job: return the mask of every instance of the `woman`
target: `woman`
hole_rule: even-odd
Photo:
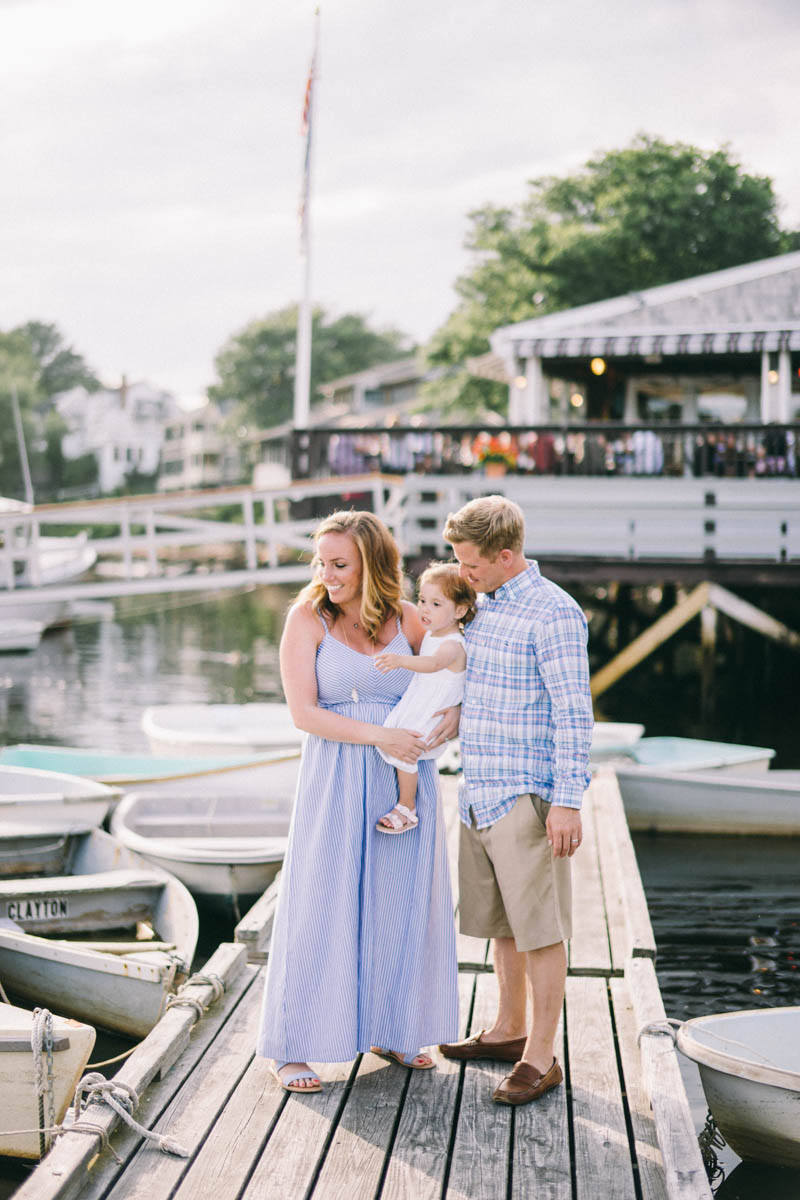
[[[302,592],[288,615],[280,650],[282,682],[294,723],[307,732],[269,961],[258,1046],[260,1055],[275,1060],[275,1074],[287,1091],[318,1091],[321,1083],[305,1060],[344,1062],[371,1048],[417,1069],[429,1069],[434,1063],[419,1047],[451,1040],[458,1025],[457,966],[450,886],[435,762],[419,762],[418,805],[421,825],[403,838],[380,837],[375,825],[397,800],[396,772],[377,751],[413,764],[427,747],[416,732],[385,727],[383,722],[410,682],[411,673],[401,669],[383,674],[372,661],[382,651],[417,652],[424,632],[415,607],[403,599],[400,556],[392,536],[380,520],[368,512],[338,512],[324,520],[316,532],[316,579]]]

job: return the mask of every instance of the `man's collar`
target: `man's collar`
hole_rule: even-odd
[[[499,597],[511,597],[519,595],[530,588],[541,576],[536,560],[529,560],[526,569],[513,576],[493,592],[486,594],[487,598],[492,600]]]

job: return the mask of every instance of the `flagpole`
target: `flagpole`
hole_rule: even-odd
[[[294,429],[306,429],[309,423],[310,403],[312,324],[311,289],[310,209],[314,92],[318,70],[319,24],[319,6],[315,13],[313,51],[305,96],[303,116],[303,130],[306,140],[300,208],[300,253],[302,268],[302,290],[298,313],[296,348],[294,402]]]

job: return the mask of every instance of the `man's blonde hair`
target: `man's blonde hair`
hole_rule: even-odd
[[[494,561],[502,549],[507,549],[522,554],[524,543],[524,519],[520,506],[502,496],[495,495],[473,499],[456,512],[448,516],[443,532],[444,539],[451,544],[471,543],[482,557]]]

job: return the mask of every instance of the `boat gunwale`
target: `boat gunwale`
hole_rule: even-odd
[[[772,1008],[735,1010],[731,1012],[708,1014],[688,1020],[679,1027],[676,1039],[679,1050],[688,1058],[698,1064],[728,1075],[766,1086],[779,1087],[791,1092],[800,1093],[800,1069],[796,1071],[750,1060],[729,1052],[709,1046],[697,1037],[695,1031],[710,1022],[725,1022],[730,1019],[767,1014],[771,1012],[794,1013],[800,1018],[800,1006],[780,1006]],[[744,1051],[748,1049],[747,1045],[741,1044]]]

